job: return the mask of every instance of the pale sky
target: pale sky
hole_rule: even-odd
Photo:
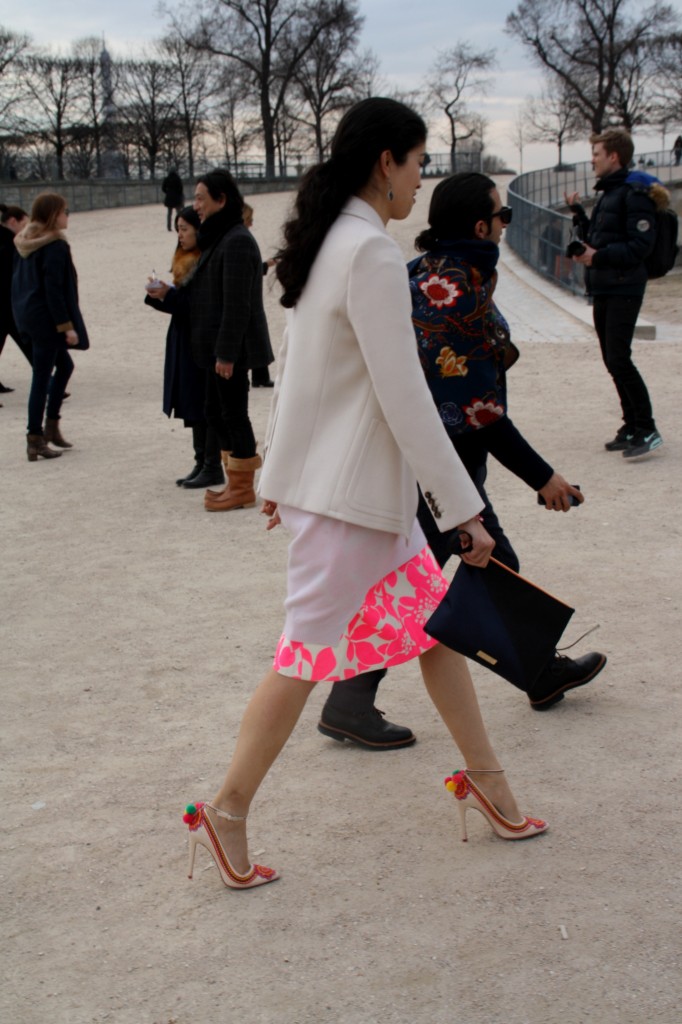
[[[496,49],[497,69],[489,95],[470,104],[487,119],[486,149],[519,170],[519,155],[512,140],[514,120],[526,97],[540,92],[542,77],[521,47],[504,32],[505,17],[518,6],[514,0],[482,0],[477,5],[467,0],[360,0],[360,9],[365,19],[360,48],[371,48],[381,60],[381,75],[392,84],[407,89],[419,88],[437,50],[466,40],[479,49]],[[30,34],[38,45],[68,49],[72,41],[89,35],[103,36],[113,56],[132,56],[166,32],[167,24],[158,12],[158,0],[26,0],[20,5],[14,0],[0,0],[0,25]],[[524,170],[551,165],[557,157],[554,146],[526,145],[523,155]],[[635,138],[639,152],[661,148],[661,133],[640,134]],[[589,148],[586,142],[565,147],[566,160],[589,159]],[[447,148],[434,129],[428,142],[433,153]],[[664,141],[667,149],[682,126],[674,126]],[[682,14],[682,0],[672,0],[671,5]]]

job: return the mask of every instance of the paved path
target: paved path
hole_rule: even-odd
[[[540,277],[518,258],[507,244],[503,242],[500,252],[500,273],[496,293],[496,301],[510,324],[512,338],[521,343],[528,341],[574,342],[594,340],[594,329],[591,323],[591,310],[584,300],[568,293]]]

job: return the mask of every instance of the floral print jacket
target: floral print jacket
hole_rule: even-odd
[[[428,253],[408,264],[413,311],[412,316],[421,363],[441,418],[449,434],[460,434],[489,426],[507,414],[506,370],[519,356],[511,342],[508,324],[493,302],[497,274],[488,252],[479,263],[480,269],[469,260],[451,251],[444,253]],[[463,243],[462,252],[475,251],[476,243]],[[477,243],[492,247],[492,243]]]

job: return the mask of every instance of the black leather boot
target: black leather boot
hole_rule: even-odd
[[[193,468],[187,475],[176,480],[177,486],[183,486],[186,481],[192,480],[201,472],[204,462],[206,434],[206,424],[202,422],[201,424],[192,424],[193,445],[195,457],[195,462]]]
[[[321,733],[340,742],[347,740],[371,750],[387,750],[411,745],[417,740],[411,729],[397,725],[385,720],[384,714],[373,705],[379,683],[386,674],[386,670],[376,670],[333,684],[330,695],[323,708],[318,728]]]
[[[205,431],[205,443],[203,464],[196,474],[187,478],[182,484],[183,488],[194,489],[204,488],[214,485],[220,485],[225,484],[225,479],[221,457],[220,442],[216,431],[210,425]]]
[[[583,685],[595,678],[605,665],[607,660],[606,656],[598,652],[592,652],[574,660],[556,653],[551,661],[534,684],[528,690],[528,696],[532,709],[539,711],[545,711],[562,700],[566,691]]]

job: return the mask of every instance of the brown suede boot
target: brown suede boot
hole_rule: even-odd
[[[27,434],[27,453],[28,461],[35,462],[39,456],[46,459],[50,459],[60,457],[62,453],[49,447],[43,434]]]
[[[221,450],[221,457],[226,479],[228,481],[223,489],[219,491],[215,491],[211,489],[207,490],[205,497],[217,498],[225,496],[229,489],[229,484],[228,465],[231,452],[227,451]]]
[[[62,449],[69,449],[74,446],[65,440],[61,434],[60,427],[60,419],[48,419],[45,420],[44,435],[46,442],[51,443]]]
[[[253,507],[256,503],[256,496],[254,488],[254,481],[255,471],[262,466],[262,460],[259,455],[246,459],[237,459],[230,455],[226,467],[228,478],[228,484],[224,491],[218,494],[210,491],[206,492],[204,502],[207,511],[226,511],[241,508]]]

